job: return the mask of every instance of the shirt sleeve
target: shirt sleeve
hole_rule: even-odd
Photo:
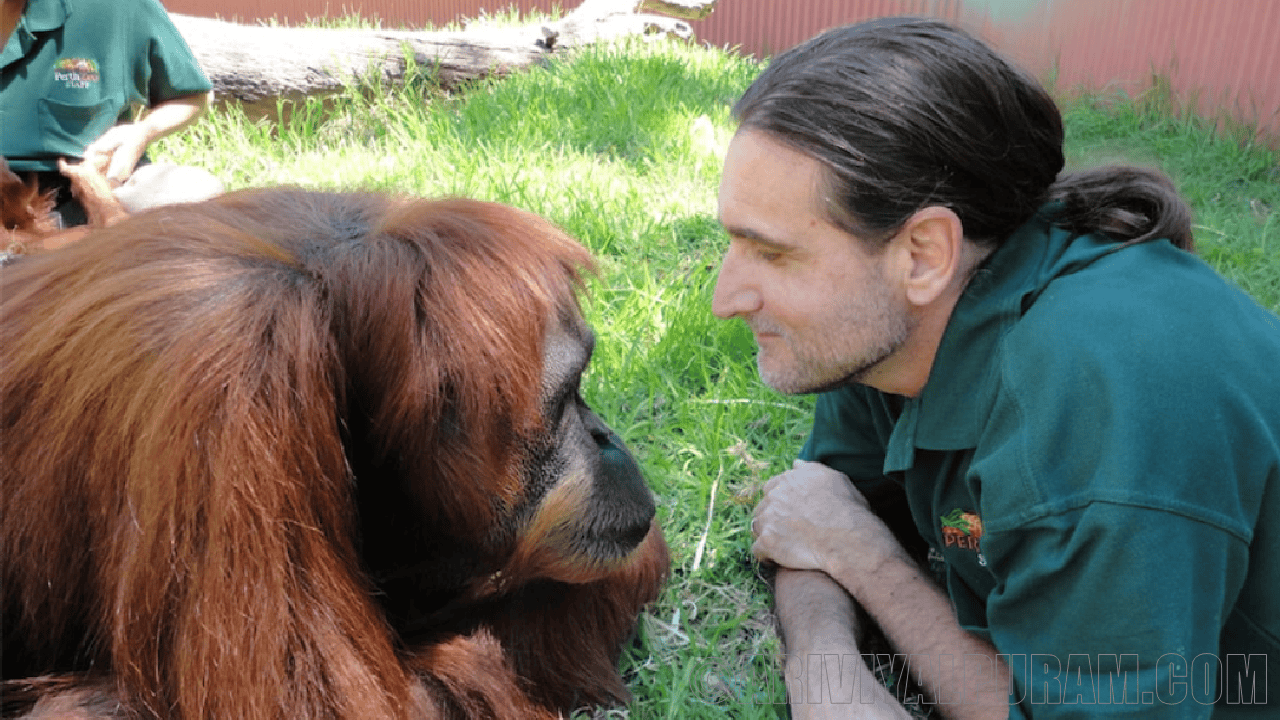
[[[1105,335],[1110,327],[1127,333],[1121,312],[1102,305],[1075,309],[1088,323],[1055,317],[1047,327],[1029,323],[1017,338],[1018,351],[1003,358],[1000,390],[979,452],[969,467],[971,482],[982,488],[983,550],[996,583],[987,600],[987,626],[992,643],[1008,662],[1013,678],[1011,716],[1040,718],[1126,716],[1186,718],[1210,717],[1223,692],[1239,692],[1223,679],[1228,659],[1220,654],[1220,637],[1246,580],[1252,519],[1266,469],[1240,447],[1259,447],[1248,396],[1225,385],[1219,373],[1189,371],[1198,359],[1184,349],[1129,343]]]
[[[1209,717],[1222,690],[1223,660],[1218,653],[1218,637],[1247,562],[1247,546],[1221,530],[1189,518],[1158,510],[1098,502],[1038,519],[1010,530],[991,533],[984,539],[984,550],[998,583],[987,604],[990,639],[1009,665],[1013,679],[1011,716],[1046,718],[1113,715],[1190,718]]]
[[[801,459],[823,463],[848,475],[857,482],[881,476],[888,438],[892,431],[893,421],[886,403],[879,393],[865,386],[852,386],[823,393],[818,396],[815,406],[813,429],[800,453]]]
[[[139,87],[145,87],[149,106],[179,97],[205,93],[212,89],[211,83],[186,42],[175,26],[162,5],[155,0],[135,0],[141,6],[139,11],[145,19],[139,26],[146,29],[148,35],[145,39],[146,52],[139,55],[138,61],[143,64],[138,70],[142,80]]]

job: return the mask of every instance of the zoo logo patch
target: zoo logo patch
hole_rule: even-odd
[[[940,517],[941,529],[944,541],[944,546],[973,551],[977,553],[979,564],[985,567],[986,561],[980,550],[980,539],[983,534],[983,525],[979,516],[975,513],[966,511],[961,508],[955,508],[949,513]]]
[[[86,89],[99,82],[100,78],[99,67],[95,60],[88,58],[61,58],[54,64],[54,82],[62,82],[67,89]]]

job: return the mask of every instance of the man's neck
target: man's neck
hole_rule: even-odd
[[[953,311],[978,266],[994,251],[989,248],[981,248],[966,241],[961,271],[946,291],[927,306],[915,308],[914,325],[905,343],[892,355],[870,370],[862,382],[883,392],[911,397],[919,396],[928,380],[939,348]]]
[[[885,393],[914,397],[918,396],[927,382],[936,353],[958,296],[949,296],[945,298],[940,298],[928,308],[921,310],[915,317],[915,323],[905,343],[890,356],[868,372],[862,382]]]

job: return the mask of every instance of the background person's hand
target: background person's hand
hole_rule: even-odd
[[[72,195],[82,204],[89,226],[100,227],[107,227],[126,217],[128,213],[113,192],[112,183],[93,165],[85,161],[70,162],[65,158],[60,158],[58,162],[60,173],[71,181]]]
[[[84,162],[106,177],[113,187],[118,187],[128,179],[145,151],[151,139],[151,132],[144,123],[127,123],[114,126],[87,147],[84,156]]]

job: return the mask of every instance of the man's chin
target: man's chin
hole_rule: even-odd
[[[782,366],[778,363],[773,362],[761,351],[757,358],[757,368],[759,376],[765,385],[778,392],[785,394],[802,394],[806,392],[805,385],[801,383],[794,368]]]
[[[844,375],[817,377],[799,372],[796,368],[773,362],[762,351],[757,357],[757,370],[762,382],[775,391],[789,395],[801,395],[825,392],[861,382],[867,373],[867,368],[861,367],[855,371]]]

